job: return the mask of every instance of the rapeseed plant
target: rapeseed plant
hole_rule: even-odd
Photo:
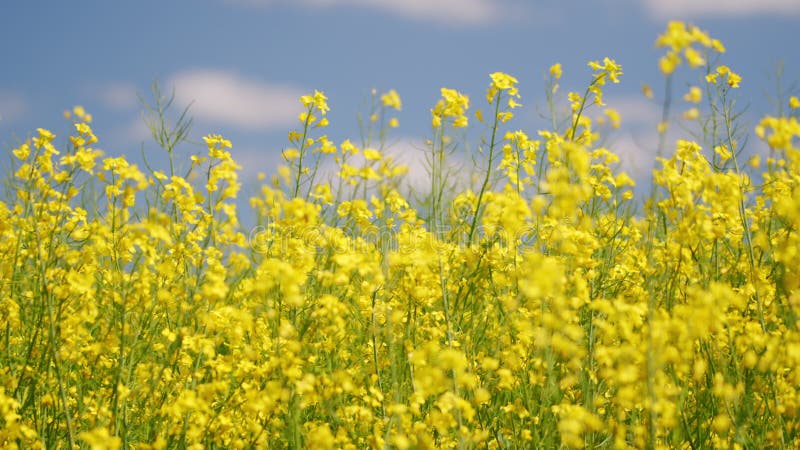
[[[585,448],[794,448],[800,445],[800,284],[795,270],[800,264],[800,154],[796,96],[785,103],[791,113],[763,117],[754,130],[770,151],[744,161],[746,137],[732,93],[744,80],[718,61],[723,45],[695,27],[673,21],[656,44],[667,49],[659,64],[667,82],[658,166],[653,172],[653,189],[642,214],[634,214],[633,178],[617,169],[618,156],[602,143],[601,132],[621,119],[612,108],[590,116],[590,108],[602,108],[604,88],[621,80],[622,67],[610,58],[592,62],[585,93],[569,92],[567,116],[561,118],[555,108],[563,66],[551,65],[546,93],[551,112],[550,130],[515,129],[514,112],[522,100],[516,77],[500,72],[490,74],[486,110],[473,113],[486,130],[475,157],[480,175],[457,192],[447,176],[449,155],[462,145],[460,130],[469,126],[469,96],[445,87],[431,111],[432,134],[426,153],[431,176],[429,189],[416,198],[404,194],[402,179],[407,170],[383,151],[403,102],[395,90],[373,94],[360,139],[334,143],[324,134],[329,106],[322,91],[301,97],[300,128],[289,133],[284,166],[249,200],[258,226],[245,231],[239,220],[240,181],[231,142],[216,133],[205,136],[206,153],[188,157],[188,168],[176,165],[176,153],[192,124],[185,110],[173,124],[166,117],[171,101],[157,91],[149,120],[157,144],[168,154],[169,169],[140,168],[123,157],[104,157],[83,107],[69,112],[74,131],[59,149],[54,132],[43,129],[13,150],[6,201],[0,203],[1,339],[0,356],[0,445],[9,448]],[[683,116],[695,130],[666,153],[671,77],[685,61],[699,78],[682,97],[691,107]],[[325,180],[321,166],[335,164],[336,176]]]

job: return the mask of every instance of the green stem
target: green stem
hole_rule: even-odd
[[[303,133],[301,140],[301,145],[299,151],[298,166],[295,181],[295,185],[293,197],[297,197],[299,193],[302,175],[303,165],[303,160],[305,155],[307,138],[309,129],[310,120],[312,116],[313,109],[313,105],[309,105],[304,124]]]
[[[594,78],[587,88],[583,96],[582,95],[581,103],[578,110],[575,115],[570,131],[570,136],[569,140],[574,141],[575,136],[579,120],[582,114],[586,107],[586,103],[590,92],[592,87],[605,77],[606,73],[602,73],[595,78]]]
[[[501,92],[497,92],[495,99],[494,118],[489,148],[488,163],[485,176],[479,193],[468,237],[468,243],[472,243],[477,224],[484,195],[489,184],[490,179],[494,162],[494,152],[496,144],[496,140],[497,130],[499,126],[499,122],[498,118],[501,96]]]

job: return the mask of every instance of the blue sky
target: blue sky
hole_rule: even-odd
[[[316,89],[326,92],[331,106],[329,135],[337,142],[358,135],[356,115],[373,87],[380,91],[396,89],[404,100],[399,127],[391,138],[396,150],[418,172],[419,143],[430,134],[430,108],[437,102],[441,86],[455,88],[470,95],[472,110],[482,106],[490,72],[504,71],[519,78],[524,109],[511,126],[533,132],[548,125],[536,113],[545,109],[544,80],[549,65],[560,61],[565,69],[560,91],[583,91],[590,75],[586,62],[610,56],[623,66],[622,83],[607,87],[606,102],[620,111],[624,126],[610,137],[611,148],[623,156],[624,167],[639,178],[646,177],[652,167],[662,83],[656,62],[661,53],[653,44],[671,18],[695,24],[723,42],[728,50],[721,60],[743,76],[740,105],[749,106],[745,118],[752,126],[761,115],[774,112],[776,63],[783,61],[786,90],[800,78],[800,0],[600,0],[596,1],[444,0],[195,0],[115,2],[101,1],[33,1],[5,2],[0,8],[0,144],[6,153],[42,126],[65,138],[70,129],[61,112],[80,103],[94,115],[94,128],[107,155],[126,154],[134,160],[142,149],[157,162],[160,152],[149,139],[137,94],[149,98],[151,82],[158,80],[165,92],[174,89],[179,106],[194,100],[192,138],[219,132],[234,142],[233,156],[244,165],[245,179],[260,171],[272,174],[301,108],[297,98]],[[683,108],[679,100],[690,79],[675,82],[676,114]],[[652,85],[657,98],[650,102],[641,95],[641,83]],[[181,152],[201,152],[205,149],[188,145]]]

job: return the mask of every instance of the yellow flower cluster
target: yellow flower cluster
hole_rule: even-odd
[[[56,135],[44,128],[13,150],[14,165],[5,183],[10,192],[0,204],[0,324],[0,447],[9,448],[165,449],[244,448],[795,448],[800,446],[800,205],[800,127],[795,116],[765,116],[754,132],[772,149],[763,173],[746,173],[737,161],[741,154],[736,133],[710,134],[709,144],[679,139],[670,155],[659,158],[654,191],[641,214],[633,214],[632,177],[616,169],[619,158],[601,139],[585,109],[600,103],[605,80],[617,81],[622,69],[612,59],[590,63],[592,82],[567,117],[554,119],[552,130],[526,131],[511,127],[519,93],[515,77],[493,72],[486,97],[494,111],[475,157],[477,174],[456,191],[448,183],[446,157],[458,141],[453,129],[467,126],[468,96],[446,88],[432,111],[434,130],[427,154],[432,186],[411,197],[401,188],[405,168],[384,152],[385,110],[399,111],[402,104],[396,91],[373,95],[373,105],[362,142],[335,144],[320,132],[329,108],[323,92],[302,97],[301,130],[290,132],[285,167],[249,201],[257,226],[246,230],[239,221],[240,185],[233,144],[218,134],[205,136],[206,152],[186,159],[187,167],[165,173],[101,154],[84,110],[64,148],[55,148]],[[658,43],[696,63],[691,44],[720,49],[721,45],[693,27],[672,23]],[[685,99],[692,103],[728,92],[691,87]],[[337,175],[326,180],[317,171],[322,161],[336,166]],[[732,71],[714,71],[731,87]],[[558,63],[549,70],[553,82],[563,74]]]
[[[667,54],[661,57],[659,64],[661,71],[666,75],[672,74],[685,59],[691,68],[697,68],[706,65],[708,58],[704,51],[710,49],[718,53],[725,53],[725,48],[719,40],[710,38],[707,33],[692,25],[687,26],[684,22],[673,21],[669,23],[664,34],[660,35],[656,41],[656,47],[668,47]]]
[[[432,126],[435,128],[442,126],[442,118],[451,118],[453,126],[457,128],[468,126],[468,118],[464,115],[469,106],[469,100],[468,96],[464,95],[453,89],[441,88],[441,95],[442,97],[436,105],[431,111],[432,117]]]
[[[741,81],[741,76],[732,71],[726,66],[723,65],[716,68],[715,73],[710,74],[706,76],[706,81],[713,84],[717,83],[718,78],[722,78],[726,80],[727,85],[733,88],[738,88]]]

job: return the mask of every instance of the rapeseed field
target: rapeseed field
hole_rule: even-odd
[[[152,132],[170,164],[166,168],[103,156],[86,111],[78,107],[68,115],[73,131],[61,146],[54,133],[42,128],[13,151],[11,171],[5,174],[6,199],[0,206],[0,446],[6,448],[176,449],[231,448],[349,449],[500,448],[799,448],[800,444],[800,132],[797,97],[785,98],[781,115],[764,117],[755,127],[742,128],[735,98],[742,77],[724,63],[725,46],[695,26],[673,21],[655,43],[664,51],[659,63],[668,90],[676,72],[696,78],[697,84],[664,102],[665,120],[655,125],[662,137],[650,192],[635,196],[633,177],[619,170],[619,158],[602,137],[622,119],[602,95],[623,79],[623,68],[610,58],[589,62],[584,91],[566,93],[566,115],[557,114],[562,65],[552,65],[546,87],[553,127],[527,131],[513,119],[524,99],[516,77],[500,72],[490,74],[485,98],[474,99],[446,87],[430,109],[431,131],[425,152],[429,174],[427,186],[410,192],[404,182],[408,170],[384,150],[403,103],[398,92],[375,93],[365,140],[332,141],[327,135],[329,104],[321,91],[301,97],[303,111],[283,153],[285,164],[266,176],[255,197],[243,199],[234,145],[219,134],[204,137],[207,151],[184,159],[174,148],[188,136],[188,119],[153,121]],[[468,177],[455,177],[451,161],[466,128],[482,132]],[[671,108],[681,110],[685,138],[669,140]],[[242,209],[250,207],[256,226],[240,224]],[[744,152],[749,136],[769,152]]]

